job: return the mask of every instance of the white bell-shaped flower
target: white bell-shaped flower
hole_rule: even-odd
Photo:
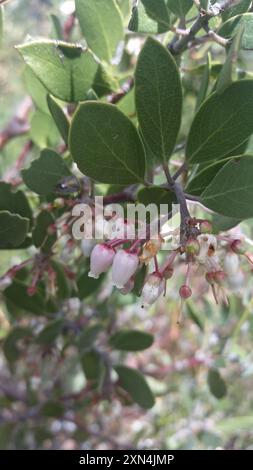
[[[106,272],[112,264],[115,254],[115,250],[107,245],[105,244],[97,244],[93,249],[91,253],[90,264],[90,271],[88,275],[90,277],[97,279],[101,273]]]
[[[139,256],[135,253],[131,253],[122,249],[116,253],[113,261],[112,272],[112,284],[121,289],[126,285],[129,280],[135,273],[138,267],[139,263]]]
[[[165,281],[159,273],[154,272],[148,276],[148,278],[145,284],[144,285],[142,292],[142,304],[145,305],[151,305],[157,300],[164,290],[165,285]]]

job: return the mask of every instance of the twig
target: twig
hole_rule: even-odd
[[[131,78],[123,84],[121,89],[120,91],[109,96],[108,101],[108,102],[112,104],[116,104],[125,96],[130,92],[134,85],[134,80],[135,79]]]
[[[20,105],[17,110],[15,115],[0,134],[0,150],[2,150],[7,143],[13,138],[26,134],[30,130],[30,126],[28,122],[28,115],[32,107],[32,101],[30,97],[26,97]]]

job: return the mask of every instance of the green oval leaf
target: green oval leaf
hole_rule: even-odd
[[[119,43],[123,38],[123,23],[120,11],[114,0],[76,0],[76,12],[82,32],[88,45],[99,58],[109,62],[116,53],[116,49]]]
[[[225,381],[223,379],[220,374],[218,370],[214,369],[210,369],[208,372],[208,382],[209,388],[211,392],[217,399],[221,399],[225,397],[227,393],[227,389]]]
[[[46,149],[41,152],[40,157],[32,162],[30,168],[22,170],[21,174],[25,183],[29,189],[38,194],[44,195],[57,192],[57,186],[61,180],[65,177],[72,176],[64,161],[62,157],[58,155],[54,150]]]
[[[116,332],[113,336],[110,337],[109,342],[112,348],[115,349],[125,351],[140,351],[144,350],[148,348],[153,344],[154,338],[151,334],[136,330],[124,330]]]
[[[69,144],[71,153],[81,172],[93,179],[103,183],[107,183],[130,184],[143,181],[145,170],[145,157],[143,147],[136,129],[130,120],[113,105],[94,102],[87,102],[79,106],[73,118],[70,130]]]
[[[253,81],[249,80],[243,80],[234,83],[227,87],[221,94],[215,93],[210,96],[203,104],[195,116],[189,133],[186,150],[186,156],[189,163],[199,163],[217,160],[225,156],[234,149],[246,140],[253,133]]]
[[[17,247],[21,245],[25,239],[28,232],[29,226],[29,219],[22,217],[17,214],[13,214],[7,211],[0,211],[0,249],[9,249],[7,248]]]
[[[134,402],[135,402],[144,409],[148,409],[153,407],[155,403],[154,397],[152,392],[144,377],[138,370],[121,365],[117,365],[113,367],[117,373],[119,377],[119,383],[122,388],[128,392]]]
[[[181,121],[182,103],[182,90],[179,72],[176,64],[170,53],[158,42],[152,38],[148,38],[139,56],[135,76],[135,85],[136,109],[142,135],[148,146],[158,161],[166,161],[170,156],[174,148],[179,130]]]
[[[201,202],[207,207],[220,214],[230,217],[240,219],[248,218],[253,216],[253,207],[252,203],[253,195],[253,156],[245,156],[239,159],[234,159],[221,168],[210,184],[201,195]]]
[[[60,41],[50,41],[45,40],[41,41],[34,41],[24,45],[17,46],[17,49],[23,58],[25,62],[33,71],[50,93],[54,96],[64,101],[71,102],[77,102],[85,99],[87,92],[91,87],[98,68],[98,64],[90,51],[81,46]]]
[[[140,2],[134,6],[132,10],[132,14],[129,22],[128,29],[131,31],[140,33],[151,34],[157,34],[166,32],[169,29],[167,24],[160,23],[150,17],[147,12],[143,4]]]

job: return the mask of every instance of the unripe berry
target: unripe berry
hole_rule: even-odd
[[[165,283],[164,279],[160,273],[156,272],[154,272],[148,276],[147,280],[143,287],[142,293],[142,297],[143,305],[152,305],[159,297],[162,293],[164,289],[165,285]]]
[[[139,256],[135,253],[131,253],[125,250],[121,249],[116,254],[113,261],[112,270],[112,281],[115,286],[119,288],[123,288],[136,271],[138,267],[139,263]]]
[[[192,291],[190,287],[186,285],[182,285],[180,288],[179,293],[181,298],[183,299],[187,299],[192,296]]]
[[[191,238],[192,239],[188,239],[185,244],[185,253],[188,255],[192,256],[196,256],[199,254],[200,250],[200,245],[197,239]]]
[[[213,229],[211,222],[207,221],[209,220],[203,220],[205,221],[201,221],[199,225],[200,230],[201,234],[208,234],[212,233]]]
[[[234,239],[230,246],[230,247],[233,252],[237,254],[245,254],[246,250],[246,249],[242,241],[238,239]]]
[[[97,279],[101,273],[105,272],[108,270],[112,263],[115,255],[115,250],[105,244],[97,244],[93,249],[91,253],[90,264],[90,271],[88,275],[90,277]]]
[[[239,268],[239,259],[238,255],[234,252],[229,252],[225,255],[224,262],[224,269],[225,271],[229,276],[234,275],[236,274]]]

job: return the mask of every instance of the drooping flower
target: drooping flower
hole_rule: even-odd
[[[101,273],[106,272],[112,264],[113,260],[115,256],[115,250],[107,245],[105,244],[97,244],[93,249],[91,253],[90,264],[90,271],[88,275],[90,277],[97,279]]]
[[[123,288],[129,280],[135,273],[138,267],[139,263],[139,256],[135,253],[131,253],[124,249],[120,249],[116,254],[113,261],[112,270],[112,281],[115,286],[119,288]]]
[[[143,306],[146,305],[152,305],[157,300],[164,290],[165,286],[165,280],[160,273],[156,272],[153,272],[153,273],[149,275],[143,287],[142,294],[142,302]]]

